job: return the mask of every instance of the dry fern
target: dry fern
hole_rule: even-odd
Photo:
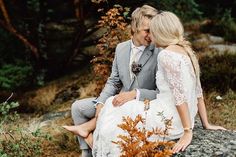
[[[166,141],[164,140],[167,135],[168,137],[168,132],[171,128],[172,122],[172,118],[170,119],[166,119],[163,115],[163,113],[159,113],[158,115],[161,116],[163,121],[165,125],[165,129],[154,128],[150,131],[145,129],[145,119],[141,115],[137,115],[135,119],[133,120],[132,118],[128,117],[123,117],[123,123],[118,125],[121,129],[127,132],[127,135],[117,135],[120,140],[116,141],[111,141],[114,143],[118,145],[121,149],[121,157],[168,157],[172,155],[173,155],[172,148],[175,142],[171,141]],[[154,135],[157,135],[164,138],[163,139],[162,141],[157,140],[155,141],[150,141],[149,138]],[[144,103],[145,104],[144,111],[146,112],[149,108],[149,100],[145,100]],[[139,127],[137,126],[141,123],[143,127]]]

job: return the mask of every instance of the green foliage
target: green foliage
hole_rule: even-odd
[[[234,0],[229,0],[225,1],[221,0],[196,0],[196,1],[199,5],[201,10],[203,11],[203,15],[204,17],[215,18],[219,18],[224,14],[225,10],[232,10],[232,16],[235,17],[236,13],[236,1]]]
[[[19,106],[20,105],[16,102],[6,103],[7,102],[3,103],[0,105],[0,116],[1,114],[0,121],[0,130],[2,130],[1,128],[3,124],[4,123],[8,122],[13,121],[16,119],[17,119],[18,115],[15,113],[12,115],[8,115],[11,109],[15,108]]]
[[[24,157],[27,156],[40,156],[42,152],[41,146],[42,140],[43,138],[47,138],[48,136],[43,135],[40,131],[41,130],[36,130],[36,131],[30,134],[27,132],[23,132],[23,131],[19,129],[20,130],[12,130],[12,132],[17,133],[19,134],[17,136],[21,136],[16,138],[16,135],[11,135],[12,137],[7,136],[6,134],[11,134],[9,133],[5,133],[5,137],[11,138],[12,139],[8,139],[1,141],[0,142],[0,157],[1,155],[14,156]],[[36,132],[38,133],[35,133]]]
[[[27,0],[27,5],[29,9],[35,11],[35,12],[39,12],[40,10],[40,4],[39,0]]]
[[[222,34],[226,40],[230,41],[234,41],[235,43],[236,39],[235,37],[236,35],[236,24],[235,20],[231,15],[231,10],[226,10],[226,12],[225,12],[220,20],[218,25],[219,25],[218,27],[222,26],[221,27],[223,32],[222,33]]]
[[[14,64],[4,64],[0,69],[0,89],[7,89],[7,90],[11,89],[15,89],[19,87],[29,85],[30,82],[29,81],[32,75],[33,71],[33,70],[32,66],[24,64],[12,65]]]
[[[29,53],[28,51],[27,53],[25,48],[20,41],[11,34],[0,28],[0,58],[0,90],[2,89],[11,90],[15,89],[19,87],[29,85],[30,81],[34,79],[31,77],[33,72],[33,67],[29,61],[29,56],[25,54]]]
[[[194,1],[196,0],[151,0],[148,2],[154,3],[152,4],[160,10],[166,10],[171,11],[177,14],[183,21],[192,20],[196,18],[200,18],[202,14],[202,13],[199,9],[199,5]]]
[[[9,111],[19,106],[20,105],[16,102],[7,103],[9,102],[3,102],[5,103],[0,103],[0,156],[3,157],[10,157],[15,156],[19,157],[32,156],[40,156],[42,152],[41,148],[42,140],[43,139],[45,139],[50,140],[50,136],[42,134],[38,128],[35,132],[33,132],[28,131],[24,128],[22,128],[17,125],[14,125],[14,122],[19,119],[19,115],[16,112],[13,114]]]
[[[230,89],[236,91],[236,55],[234,54],[226,54],[224,55],[218,55],[211,57],[205,57],[200,60],[201,74],[201,81],[205,91],[211,91],[215,90],[221,93],[225,93],[226,92]]]
[[[210,1],[212,0],[208,1],[200,2],[201,7],[205,14],[205,16],[210,17],[211,21],[205,25],[204,24],[201,28],[201,31],[205,33],[210,33],[216,35],[223,36],[226,40],[234,42],[236,41],[235,35],[236,37],[236,23],[235,19],[236,11],[235,13],[236,5],[235,7],[236,1],[232,1],[227,3],[225,3],[222,1],[216,0],[218,1]],[[210,5],[211,5],[211,7],[207,7]]]
[[[132,9],[130,10],[132,11],[138,7],[142,6],[143,4],[147,4],[152,6],[158,9],[159,10],[166,10],[171,11],[177,14],[183,21],[187,21],[195,19],[201,18],[201,17],[203,13],[200,9],[200,7],[198,3],[198,0],[145,0],[147,1],[140,0],[130,1],[126,1],[118,0],[120,1],[104,0],[108,3],[109,3],[111,7],[114,3],[118,3],[123,6],[126,6]],[[103,0],[96,0],[99,1],[105,1]]]
[[[205,25],[204,24],[201,28],[201,31],[205,33],[209,33],[220,36],[223,36],[225,40],[229,41],[236,42],[236,25],[235,18],[233,18],[231,14],[231,10],[225,10],[224,14],[218,14],[220,15],[218,19],[217,17],[210,22]]]

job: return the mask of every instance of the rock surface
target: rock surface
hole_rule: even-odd
[[[218,54],[222,55],[226,53],[224,52],[232,53],[230,54],[235,54],[236,52],[236,45],[235,44],[233,45],[228,45],[218,44],[215,44],[211,45],[208,47],[215,50],[219,53]]]
[[[216,44],[220,44],[224,42],[224,38],[218,36],[208,35],[209,39],[211,42],[212,43]]]
[[[185,152],[179,153],[173,156],[178,157],[235,157],[236,155],[236,131],[225,131],[219,130],[215,131],[211,130],[206,130],[202,128],[201,123],[199,119],[197,119],[195,123],[195,127],[193,131],[194,132],[194,136],[191,145],[189,145]]]

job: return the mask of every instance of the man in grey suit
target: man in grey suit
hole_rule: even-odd
[[[118,106],[122,105],[126,102],[135,99],[142,101],[146,98],[151,100],[155,99],[157,92],[155,75],[157,70],[157,56],[159,52],[159,49],[155,48],[154,45],[150,45],[151,42],[149,34],[149,25],[150,21],[158,12],[155,8],[145,5],[141,7],[136,9],[132,14],[131,28],[132,34],[132,39],[121,43],[117,45],[116,49],[115,56],[112,67],[112,71],[110,76],[107,81],[105,86],[98,98],[89,98],[75,101],[72,105],[71,112],[72,112],[72,116],[75,126],[65,126],[66,129],[73,132],[78,135],[81,151],[82,149],[82,157],[87,157],[91,156],[91,151],[89,147],[85,141],[91,135],[90,133],[95,129],[96,123],[96,119],[100,110],[110,96],[116,96],[112,102],[114,106]]]

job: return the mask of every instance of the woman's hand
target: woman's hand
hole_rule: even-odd
[[[228,130],[223,127],[215,125],[209,124],[205,126],[204,127],[203,125],[204,129],[215,130]]]
[[[188,130],[190,131],[185,131],[183,135],[175,145],[172,150],[173,150],[173,153],[178,153],[180,151],[184,151],[191,142],[192,140],[193,135],[192,130]]]
[[[97,119],[101,110],[102,109],[104,105],[100,103],[98,105],[97,103],[96,109],[95,118]]]

